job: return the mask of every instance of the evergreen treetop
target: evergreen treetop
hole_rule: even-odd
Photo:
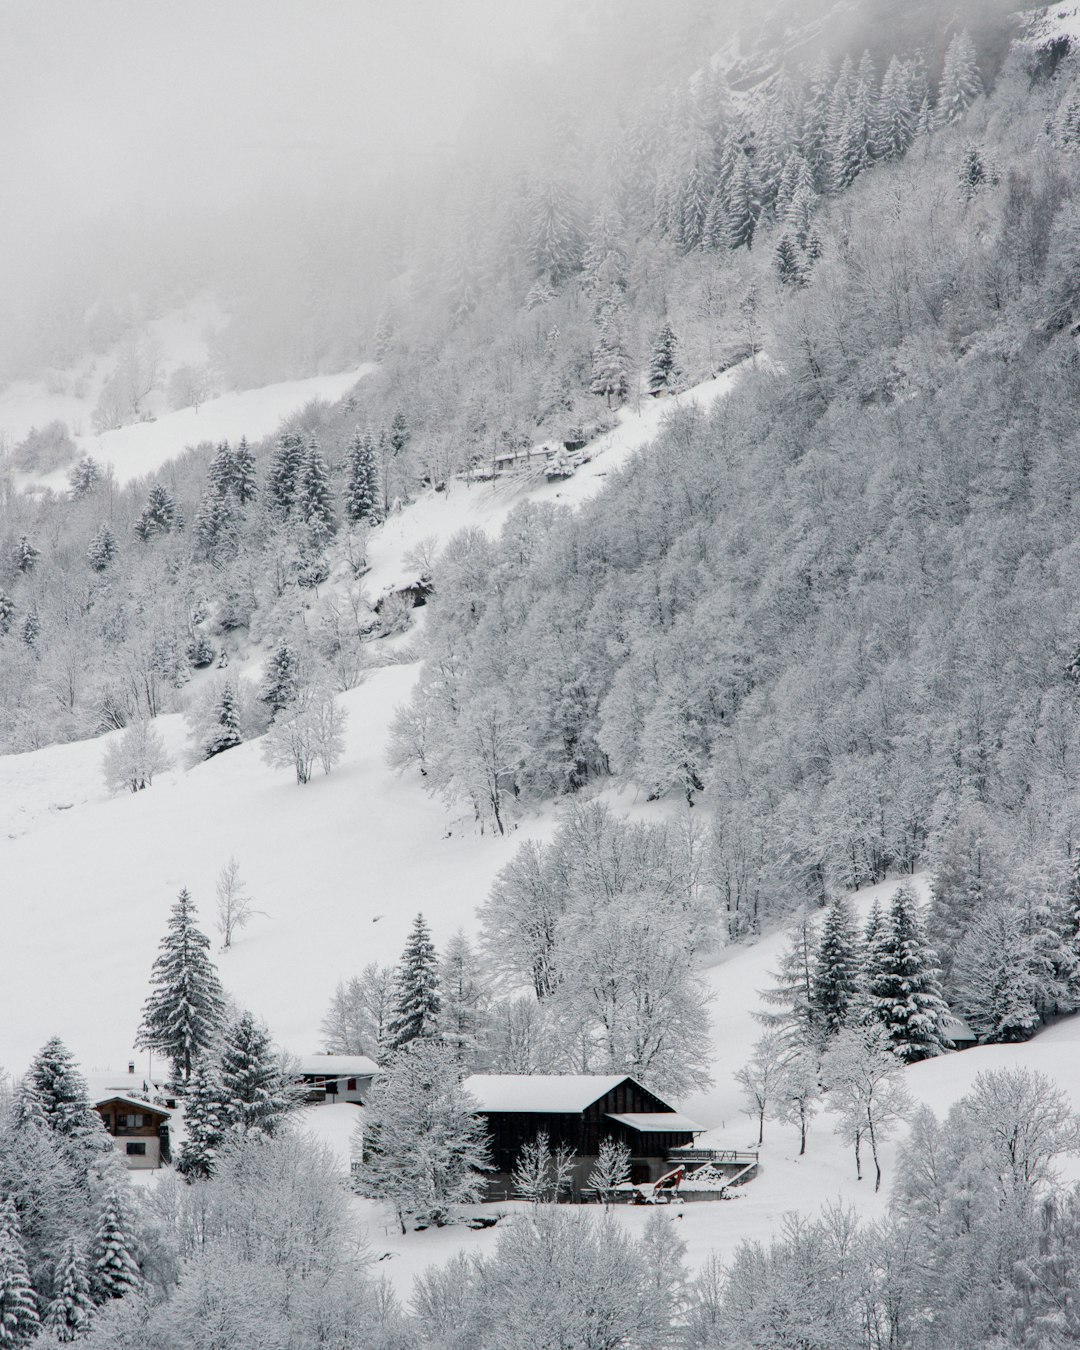
[[[219,1033],[224,1015],[224,996],[216,970],[208,956],[209,940],[195,925],[196,908],[188,891],[183,889],[172,907],[167,931],[152,967],[151,992],[144,1006],[136,1044],[169,1056],[175,1079],[189,1081],[194,1061],[213,1044]]]
[[[936,957],[926,940],[919,916],[917,898],[909,886],[900,886],[894,894],[889,910],[882,920],[880,936],[868,953],[869,970],[868,989],[871,1008],[887,1030],[894,1053],[907,1064],[941,1053],[948,1045],[941,1025],[948,1010],[941,996]]]
[[[441,1000],[439,989],[439,973],[437,956],[423,914],[418,914],[407,942],[397,972],[394,1004],[388,1031],[390,1049],[399,1049],[417,1039],[435,1039],[439,1037]]]

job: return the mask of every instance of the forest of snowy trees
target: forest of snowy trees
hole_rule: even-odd
[[[252,257],[215,359],[238,382],[371,358],[378,368],[337,405],[312,404],[266,442],[193,446],[150,479],[121,488],[90,455],[71,466],[67,492],[18,493],[15,473],[71,456],[63,425],[33,432],[0,463],[0,751],[15,752],[110,733],[101,768],[110,792],[157,793],[171,758],[154,720],[182,710],[196,762],[261,737],[267,767],[287,773],[306,803],[342,757],[345,715],[336,698],[379,662],[423,657],[414,695],[393,715],[388,762],[482,835],[510,836],[528,811],[558,802],[551,838],[519,843],[478,905],[478,936],[431,937],[437,896],[424,896],[397,966],[366,959],[307,1015],[325,1053],[372,1055],[385,1070],[369,1098],[352,1176],[298,1127],[298,1074],[264,1025],[225,990],[187,889],[166,919],[135,1042],[168,1063],[186,1134],[172,1170],[147,1189],[132,1186],[59,1036],[14,1080],[0,1072],[0,1347],[80,1342],[90,1350],[211,1350],[224,1344],[287,1350],[657,1350],[934,1350],[977,1345],[1055,1350],[1079,1341],[1080,1192],[1060,1183],[1058,1161],[1080,1151],[1080,1121],[1053,1082],[1030,1068],[983,1070],[943,1118],[913,1106],[903,1069],[949,1051],[952,1013],[983,1043],[1016,1043],[1080,1005],[1080,638],[1076,405],[1080,395],[1080,57],[1065,45],[1013,48],[998,0],[943,30],[916,6],[875,33],[876,2],[804,58],[758,46],[702,64],[703,29],[654,84],[575,124],[557,112],[495,162],[465,159],[422,205],[398,199],[291,226],[312,246],[274,309],[275,257]],[[393,1294],[356,1222],[356,1196],[379,1204],[401,1230],[444,1224],[482,1194],[488,1144],[462,1082],[469,1073],[626,1073],[676,1099],[710,1085],[709,994],[700,970],[724,943],[751,942],[778,924],[788,933],[757,1040],[736,1078],[760,1143],[782,1121],[812,1163],[816,1117],[827,1110],[862,1187],[888,1189],[875,1223],[840,1205],[788,1219],[774,1238],[692,1265],[675,1221],[659,1211],[632,1233],[612,1215],[556,1210],[561,1159],[537,1140],[516,1181],[523,1207],[486,1245],[422,1274],[407,1304]],[[687,404],[581,508],[521,503],[496,539],[473,528],[414,558],[428,604],[411,652],[378,641],[409,627],[408,598],[375,605],[363,586],[369,533],[424,491],[463,492],[502,455],[542,442],[585,443],[632,408],[739,366],[731,395],[708,411]],[[216,896],[224,950],[256,911],[231,858]],[[644,822],[620,817],[593,794],[626,785],[663,807]],[[98,346],[126,331],[119,305],[79,309]],[[848,893],[892,879],[896,891],[858,924]],[[380,260],[363,285],[344,260],[361,234]],[[597,1189],[609,1198],[626,1161],[607,1152]],[[229,665],[239,648],[266,656],[257,681]],[[905,878],[930,874],[928,905]]]

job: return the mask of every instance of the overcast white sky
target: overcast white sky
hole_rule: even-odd
[[[73,219],[148,203],[245,192],[269,179],[306,185],[325,176],[382,174],[390,165],[443,153],[484,87],[545,49],[568,0],[0,0],[0,159],[7,189],[5,206],[25,225],[56,215]]]

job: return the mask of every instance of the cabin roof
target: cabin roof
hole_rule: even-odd
[[[962,1040],[977,1041],[977,1036],[966,1020],[953,1013],[948,1013],[941,1019],[941,1029],[947,1038],[953,1041]]]
[[[628,1081],[629,1075],[493,1075],[477,1074],[464,1079],[463,1088],[476,1100],[481,1111],[492,1112],[551,1114],[580,1112],[624,1082]]]
[[[672,1132],[700,1132],[705,1128],[678,1112],[667,1112],[635,1113],[607,1113],[607,1118],[643,1133]]]
[[[113,1093],[95,1100],[95,1108],[100,1108],[114,1103],[118,1103],[135,1108],[141,1112],[146,1112],[167,1118],[172,1114],[169,1110],[140,1098],[119,1093]]]
[[[306,1076],[321,1075],[332,1077],[372,1076],[379,1073],[379,1066],[368,1056],[354,1056],[315,1054],[300,1057],[300,1073]]]

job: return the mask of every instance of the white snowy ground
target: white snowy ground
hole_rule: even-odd
[[[122,1076],[168,908],[182,885],[190,889],[210,930],[216,873],[234,854],[260,910],[229,952],[216,955],[224,984],[240,1003],[266,1019],[278,1041],[296,1053],[318,1049],[318,1026],[334,986],[370,960],[397,961],[414,914],[423,909],[441,947],[455,927],[475,929],[475,908],[524,837],[549,838],[557,817],[551,809],[526,818],[507,838],[480,833],[424,794],[416,777],[396,778],[383,764],[387,727],[394,708],[407,698],[419,671],[415,664],[381,667],[340,700],[350,715],[345,758],[337,771],[302,788],[263,764],[255,741],[189,770],[173,768],[145,792],[108,799],[99,776],[106,738],[0,759],[0,874],[4,879],[0,931],[0,1064],[18,1073],[50,1035],[61,1034],[89,1074]],[[886,1203],[867,1180],[856,1182],[852,1160],[825,1115],[814,1122],[806,1157],[798,1160],[795,1131],[769,1123],[761,1175],[731,1201],[684,1204],[678,1226],[695,1265],[715,1249],[725,1255],[744,1237],[768,1237],[787,1210],[813,1210],[838,1197],[875,1216]],[[671,400],[623,418],[593,463],[562,483],[454,485],[449,494],[428,494],[371,536],[372,594],[409,578],[405,557],[425,537],[441,541],[466,524],[496,531],[516,501],[526,497],[579,503],[597,490],[605,474],[654,433]],[[714,989],[715,1088],[680,1105],[709,1129],[708,1140],[746,1149],[756,1137],[731,1079],[760,1032],[752,1016],[785,940],[776,933],[749,947],[731,948],[705,975]],[[1045,1032],[1029,1045],[972,1050],[908,1070],[914,1094],[943,1113],[981,1068],[1016,1062],[1041,1068],[1062,1084],[1080,1108],[1080,1023],[1075,1018]],[[355,1206],[384,1272],[406,1296],[416,1271],[465,1247],[489,1250],[499,1229],[478,1232],[456,1227],[400,1237],[389,1218],[368,1201]],[[321,1106],[306,1112],[306,1122],[347,1164],[353,1109]],[[731,373],[682,395],[682,401],[708,402],[725,392],[738,375]],[[186,733],[181,718],[158,720],[178,764]],[[664,808],[612,793],[619,806],[645,815]],[[621,1208],[618,1220],[635,1227],[647,1217],[645,1210]],[[893,1170],[895,1145],[885,1147],[886,1185]]]

